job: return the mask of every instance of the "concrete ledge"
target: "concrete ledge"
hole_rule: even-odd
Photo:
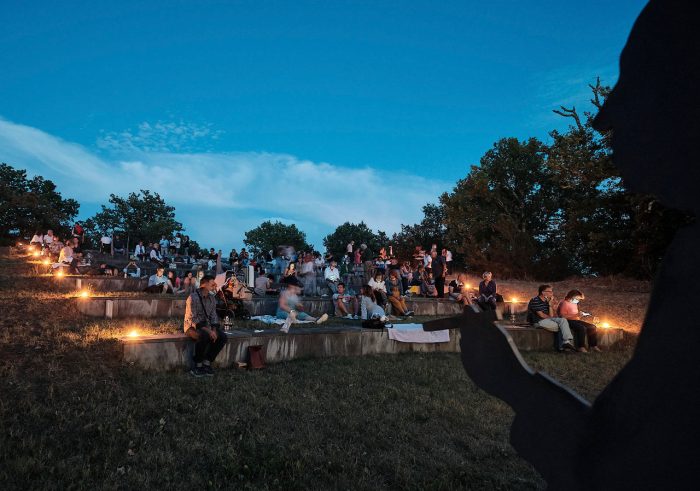
[[[186,297],[182,296],[168,296],[152,295],[140,298],[128,297],[94,297],[76,299],[78,310],[86,315],[95,317],[122,318],[138,317],[143,318],[184,316]],[[440,299],[416,298],[407,300],[407,307],[414,311],[416,315],[456,315],[462,312],[461,306],[447,299]],[[244,303],[252,315],[275,315],[277,308],[278,300],[275,296],[268,298],[255,298]],[[314,316],[319,316],[324,313],[333,314],[333,306],[330,298],[311,297],[303,300],[307,312]]]
[[[288,335],[282,334],[276,329],[268,329],[260,333],[239,330],[227,333],[228,343],[217,359],[219,367],[230,367],[241,361],[246,362],[248,346],[263,346],[267,363],[274,363],[303,358],[339,356],[355,356],[412,352],[459,352],[460,329],[451,329],[449,342],[429,344],[419,343],[403,343],[390,340],[386,330],[366,330],[359,327],[319,328],[293,328]],[[124,360],[148,369],[163,370],[186,367],[189,362],[191,342],[184,333],[170,335],[148,336],[122,339]],[[508,332],[522,351],[539,350],[549,351],[553,349],[553,334],[541,329],[507,327]],[[601,329],[599,340],[600,346],[610,346],[622,339],[623,333],[621,329]]]
[[[74,290],[87,289],[94,292],[111,292],[132,291],[130,292],[142,291],[148,286],[148,278],[131,278],[104,276],[65,276],[59,283],[63,289]]]

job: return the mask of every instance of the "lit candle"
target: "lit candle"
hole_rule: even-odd
[[[603,322],[601,325],[601,327],[607,329],[611,327],[611,325],[607,322]]]
[[[89,295],[88,291],[84,290],[82,292],[81,290],[80,297],[83,298],[88,298],[89,296]]]
[[[134,338],[139,336],[139,334],[137,330],[135,329],[128,334],[129,337]]]
[[[59,268],[56,274],[58,278],[62,278],[64,275],[63,270]]]
[[[49,259],[45,259],[42,261],[44,265],[49,265],[50,263]]]

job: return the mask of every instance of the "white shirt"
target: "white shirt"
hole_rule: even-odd
[[[324,273],[324,277],[326,280],[335,281],[339,281],[340,279],[339,271],[337,268],[333,268],[329,266],[325,271]]]
[[[450,250],[447,250],[446,253],[446,262],[449,262],[453,260],[453,258],[452,254]]]
[[[107,245],[108,245],[112,243],[112,241],[111,237],[105,236],[104,235],[101,239],[101,243]]]
[[[140,255],[145,255],[145,246],[140,244],[137,244],[135,248],[134,254],[137,256]]]
[[[162,258],[160,254],[156,249],[152,249],[150,253],[150,257],[151,259],[162,260]]]
[[[31,243],[42,243],[44,239],[43,236],[44,235],[39,235],[35,234],[32,238],[30,242]]]
[[[430,268],[431,266],[432,261],[432,257],[430,254],[426,254],[424,257],[424,267],[426,268]]]
[[[367,284],[374,290],[378,290],[382,291],[386,294],[386,286],[384,281],[377,282],[374,278],[371,278],[368,282]]]
[[[179,237],[175,237],[174,241],[173,239],[173,244],[176,249],[179,249],[181,246],[181,238]]]
[[[46,245],[50,245],[53,242],[54,238],[52,235],[45,235],[43,238],[43,240]]]
[[[353,247],[352,243],[348,243],[347,246],[346,250],[348,253],[352,253],[353,251]]]

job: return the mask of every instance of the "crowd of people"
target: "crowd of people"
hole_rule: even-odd
[[[83,254],[84,233],[81,224],[77,223],[70,236],[62,239],[51,230],[35,233],[29,244],[51,260],[53,268],[66,268],[70,274],[96,274],[140,278],[144,267],[155,267],[144,290],[148,293],[186,295],[189,301],[207,288],[207,296],[212,292],[220,315],[233,315],[239,317],[247,311],[241,301],[252,296],[279,296],[276,317],[284,320],[281,332],[288,332],[291,324],[297,321],[324,322],[329,316],[313,317],[304,310],[303,296],[330,297],[336,318],[386,321],[392,317],[409,317],[415,314],[407,305],[407,297],[447,298],[466,307],[475,304],[482,310],[495,310],[503,299],[491,272],[485,271],[476,291],[471,289],[465,273],[460,273],[446,286],[446,279],[453,271],[453,253],[434,244],[428,251],[417,245],[411,257],[400,260],[393,252],[393,247],[382,248],[374,255],[363,243],[358,247],[350,240],[342,257],[280,247],[275,255],[272,250],[257,258],[244,249],[232,249],[227,258],[214,250],[190,255],[190,237],[178,233],[169,238],[163,235],[159,241],[145,243],[140,239],[134,247],[126,267],[120,268],[101,261],[93,265]],[[589,314],[578,311],[578,303],[586,298],[580,291],[572,289],[560,303],[555,305],[552,286],[543,284],[528,304],[527,319],[531,325],[556,333],[557,349],[564,351],[598,351],[596,325],[588,320]],[[113,235],[105,235],[100,242],[101,250],[118,251],[121,246]],[[221,288],[212,288],[208,278],[227,270],[225,285]],[[253,267],[254,284],[240,281],[236,273]]]

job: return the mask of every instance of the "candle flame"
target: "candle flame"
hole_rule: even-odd
[[[88,291],[84,290],[82,292],[81,290],[80,297],[83,298],[88,298],[89,296],[89,295]]]
[[[138,331],[135,329],[130,332],[129,332],[128,336],[132,338],[138,337],[139,335]]]
[[[60,278],[64,276],[64,274],[62,270],[63,269],[59,269],[56,274],[58,278],[59,277]]]
[[[607,329],[611,327],[611,325],[607,322],[603,322],[601,325],[601,327]]]
[[[45,259],[41,262],[45,265],[49,265],[50,263],[49,259]]]
[[[518,301],[519,300],[515,297],[514,297],[512,298],[511,299],[511,303],[517,303]]]

